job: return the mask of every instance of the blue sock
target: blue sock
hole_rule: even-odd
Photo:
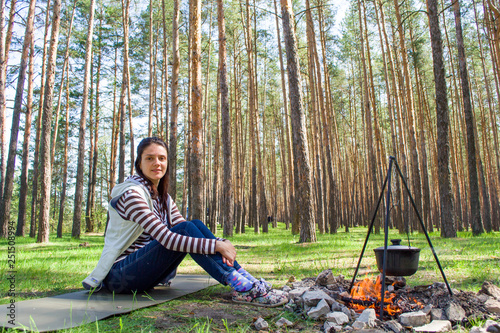
[[[239,273],[244,277],[253,283],[259,281],[254,277],[242,267],[241,267],[236,271]]]
[[[226,281],[235,291],[240,292],[245,292],[253,288],[253,282],[252,282],[246,278],[237,271],[233,270],[228,276]]]

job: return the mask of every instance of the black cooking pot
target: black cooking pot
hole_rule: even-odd
[[[391,240],[392,244],[387,247],[387,253],[386,276],[409,276],[414,274],[418,270],[419,255],[420,249],[415,247],[400,245],[401,239],[395,239]],[[378,270],[382,273],[383,271],[383,264],[384,246],[374,249],[375,252]]]

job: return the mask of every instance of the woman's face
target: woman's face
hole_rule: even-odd
[[[157,187],[161,178],[165,175],[167,169],[168,163],[168,158],[166,149],[162,146],[157,144],[151,144],[144,149],[141,157],[140,168],[145,176]]]

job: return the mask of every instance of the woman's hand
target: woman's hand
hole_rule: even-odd
[[[216,241],[216,245],[215,250],[221,254],[224,263],[230,266],[233,266],[236,256],[236,250],[235,248],[229,240],[224,240],[226,241]]]

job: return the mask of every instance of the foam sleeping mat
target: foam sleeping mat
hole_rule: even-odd
[[[113,294],[106,291],[101,291],[91,294],[86,290],[49,297],[23,301],[15,302],[15,325],[12,325],[12,318],[10,314],[9,304],[0,305],[0,326],[7,328],[16,328],[21,330],[40,332],[54,331],[66,328],[70,328],[97,321],[112,316],[127,313],[139,309],[159,304],[203,289],[219,283],[211,277],[203,275],[177,275],[172,281],[170,286],[159,286],[148,292],[133,295],[125,294]]]

